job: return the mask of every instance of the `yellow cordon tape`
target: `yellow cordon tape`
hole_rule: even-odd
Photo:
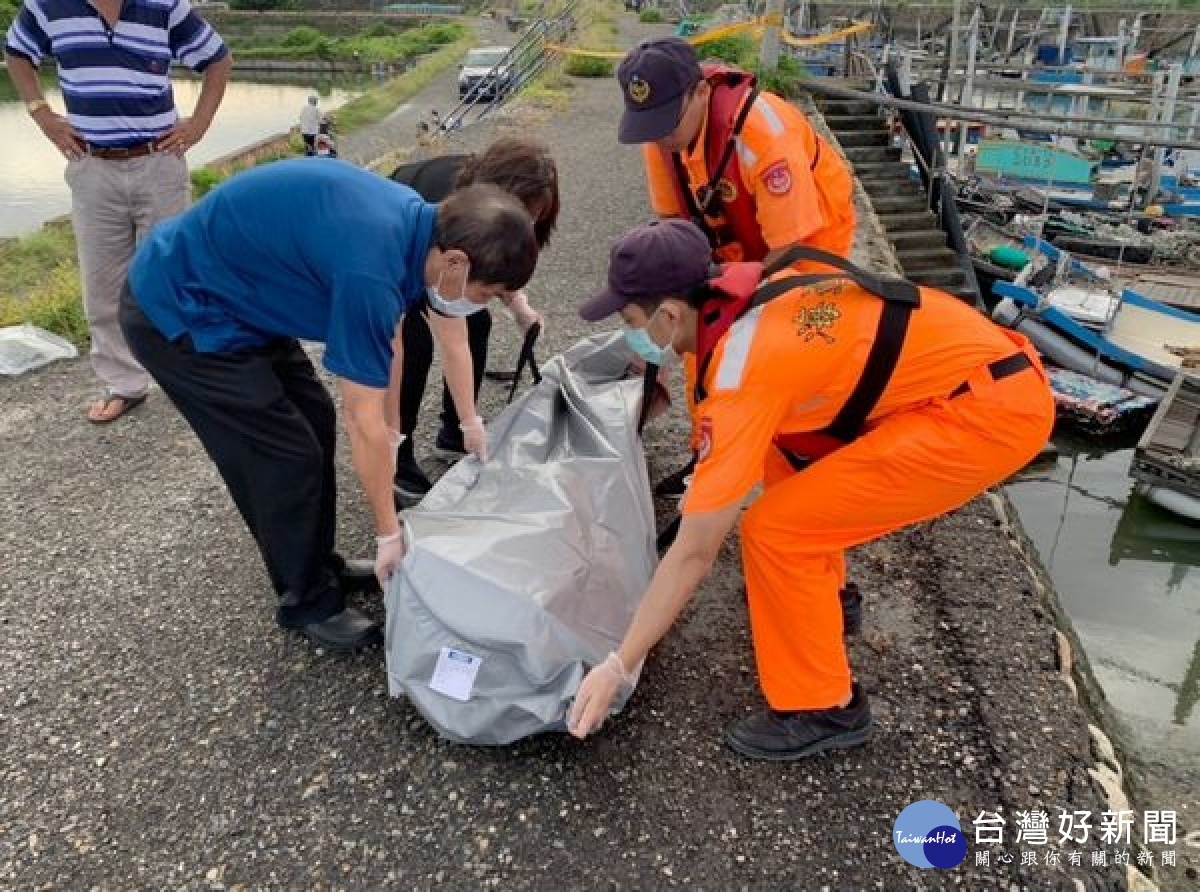
[[[823,45],[845,39],[845,38],[870,31],[873,26],[867,22],[857,22],[838,31],[827,34],[808,37],[796,37],[786,32],[781,32],[781,39],[790,46],[803,47],[811,47]]]
[[[781,40],[791,46],[806,48],[820,46],[842,40],[848,37],[870,31],[873,26],[866,22],[857,22],[836,32],[808,37],[796,37],[785,31],[781,31]],[[759,35],[768,24],[780,22],[778,17],[765,17],[754,21],[729,25],[686,38],[687,42],[697,46],[743,32],[754,32]],[[557,44],[546,44],[545,51],[567,55],[608,59],[622,59],[627,53],[622,51],[589,50]]]

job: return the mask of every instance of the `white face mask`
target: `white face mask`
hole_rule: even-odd
[[[469,276],[469,262],[463,276],[463,283],[459,299],[448,299],[440,293],[440,287],[444,273],[439,273],[437,284],[433,286],[427,286],[427,295],[431,307],[442,315],[455,318],[462,318],[478,312],[484,309],[484,305],[476,303],[466,298],[467,280]]]

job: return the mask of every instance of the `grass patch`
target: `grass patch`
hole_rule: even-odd
[[[77,269],[59,266],[43,276],[43,284],[27,297],[21,298],[5,294],[0,296],[0,327],[28,323],[60,335],[82,349],[89,344],[88,326],[83,307],[80,282]]]
[[[26,296],[42,282],[48,270],[65,265],[77,265],[76,247],[73,232],[69,224],[47,226],[35,233],[0,244],[0,294],[8,296]]]
[[[0,326],[29,323],[64,337],[80,347],[88,345],[88,329],[83,307],[73,232],[69,225],[46,226],[37,233],[0,245]]]
[[[555,66],[550,70],[542,73],[522,90],[522,99],[533,105],[555,111],[564,111],[569,103],[569,94],[572,84],[559,67]]]
[[[756,74],[761,89],[789,98],[795,98],[803,92],[802,84],[805,74],[802,64],[791,56],[781,55],[777,67],[763,70],[760,63],[758,41],[748,35],[733,35],[701,44],[697,48],[701,59],[719,58]]]
[[[337,132],[346,133],[355,131],[384,118],[402,103],[416,94],[438,75],[465,56],[467,49],[474,44],[475,36],[473,31],[464,28],[464,33],[455,41],[428,55],[407,72],[371,90],[342,106],[332,114]]]
[[[578,55],[570,55],[565,64],[564,69],[567,74],[576,77],[590,77],[603,78],[612,77],[614,70],[614,63],[612,59],[592,56]]]
[[[578,48],[585,51],[610,52],[617,49],[617,16],[621,7],[613,0],[600,0],[585,8],[581,14],[581,25],[579,29]],[[576,77],[612,77],[615,68],[616,59],[578,54],[569,54],[564,64],[566,74]]]
[[[244,59],[307,59],[340,60],[356,59],[366,63],[389,61],[420,56],[463,38],[468,29],[464,24],[456,22],[430,23],[407,31],[397,31],[387,24],[378,24],[356,36],[340,38],[331,37],[308,25],[301,25],[288,32],[281,41],[273,43],[254,41],[233,44],[234,56]]]
[[[639,21],[643,23],[655,24],[664,22],[664,17],[662,11],[656,8],[643,9],[639,14]]]

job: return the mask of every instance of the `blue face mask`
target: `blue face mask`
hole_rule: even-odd
[[[655,343],[644,328],[630,328],[623,331],[626,342],[630,348],[649,364],[661,366],[664,352],[664,348]]]
[[[646,362],[663,368],[667,368],[673,365],[678,356],[673,346],[670,342],[665,347],[658,344],[651,338],[648,332],[648,328],[657,312],[650,317],[645,328],[627,328],[624,333],[625,340],[629,347],[635,352]]]

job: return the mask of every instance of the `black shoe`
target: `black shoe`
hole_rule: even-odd
[[[338,573],[338,581],[340,589],[344,594],[367,593],[377,594],[382,592],[374,568],[373,561],[359,559],[342,560],[342,566]]]
[[[394,492],[397,497],[412,502],[420,502],[432,487],[432,483],[414,460],[413,462],[398,463],[394,480]]]
[[[464,455],[466,452],[463,435],[460,431],[454,431],[448,428],[444,427],[439,430],[435,442],[436,449],[441,452],[459,455]]]
[[[724,742],[738,753],[749,758],[774,761],[787,761],[801,759],[827,750],[848,748],[865,744],[870,735],[872,720],[866,696],[858,684],[853,683],[851,701],[846,707],[790,712],[764,711],[741,721],[726,731]]]
[[[321,621],[300,627],[299,631],[317,646],[336,652],[351,652],[381,643],[383,639],[380,624],[371,620],[364,614],[352,608],[346,608],[341,612]]]
[[[862,630],[862,606],[863,600],[857,585],[849,581],[839,592],[843,618],[843,628],[844,636],[858,636]]]
[[[660,481],[654,488],[654,494],[660,497],[678,499],[682,498],[686,491],[695,467],[695,462],[693,458],[687,465],[668,477]]]

